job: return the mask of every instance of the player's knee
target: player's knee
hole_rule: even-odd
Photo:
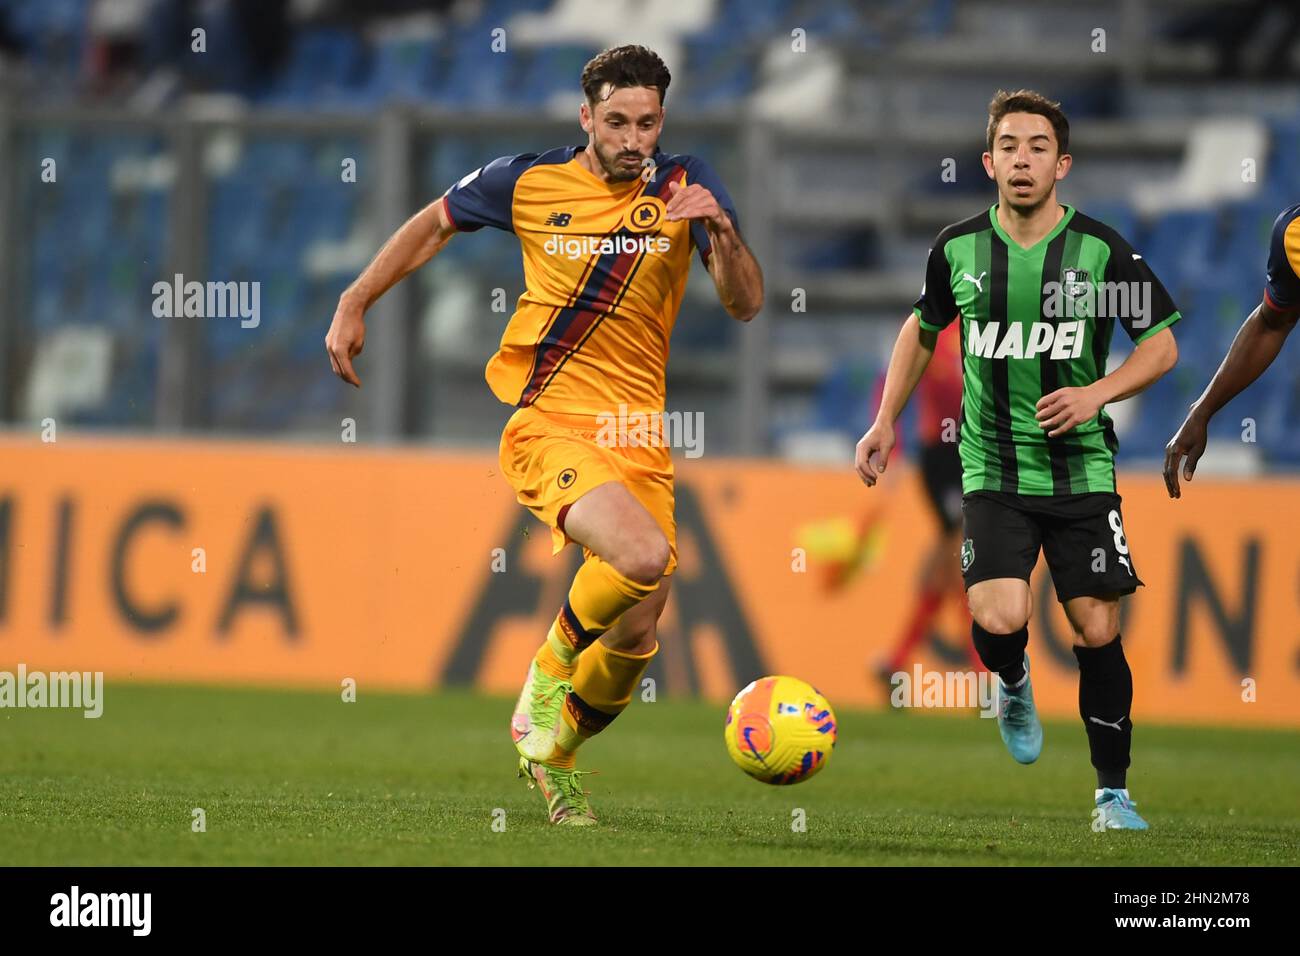
[[[633,540],[617,555],[610,562],[620,574],[640,584],[647,585],[656,584],[663,576],[669,562],[670,550],[666,537],[657,528],[651,533],[640,534]]]
[[[1115,639],[1120,629],[1119,601],[1115,600],[1096,600],[1089,597],[1068,602],[1067,607],[1067,615],[1073,634],[1073,645],[1094,648],[1105,646]]]
[[[1028,601],[1010,600],[994,602],[971,602],[971,614],[976,623],[987,632],[994,634],[1013,634],[1027,625],[1030,611]]]
[[[1098,648],[1106,645],[1113,641],[1118,635],[1118,624],[1107,616],[1099,615],[1073,627],[1075,643],[1090,648]]]

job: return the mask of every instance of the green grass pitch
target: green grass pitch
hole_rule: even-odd
[[[1129,790],[1153,828],[1147,833],[1093,833],[1089,827],[1093,782],[1084,732],[1076,721],[1047,723],[1043,758],[1031,767],[1016,766],[1003,749],[993,722],[971,716],[841,713],[840,738],[828,767],[813,780],[785,789],[752,782],[729,763],[721,739],[723,707],[686,701],[635,702],[610,731],[584,748],[579,766],[600,771],[588,784],[601,826],[576,832],[548,826],[541,797],[518,780],[507,728],[512,701],[456,691],[420,696],[360,692],[354,704],[335,693],[109,684],[102,719],[88,720],[78,711],[0,710],[0,863],[22,865],[541,864],[592,865],[901,864],[939,865],[1132,864],[1295,865],[1300,862],[1300,732],[1137,726]],[[206,812],[206,832],[192,832],[193,808]],[[496,809],[504,810],[504,831],[492,828]],[[798,809],[806,816],[806,832],[794,832]]]

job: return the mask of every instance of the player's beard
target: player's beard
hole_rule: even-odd
[[[633,152],[622,152],[606,153],[593,138],[594,151],[601,166],[607,176],[611,181],[624,182],[635,180],[641,176],[644,158],[640,153],[635,154],[638,161],[635,167],[622,164],[621,159],[625,156],[633,156]]]

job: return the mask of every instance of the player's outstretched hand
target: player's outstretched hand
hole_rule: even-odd
[[[350,361],[363,351],[365,336],[364,310],[359,306],[341,299],[325,339],[325,344],[333,372],[346,382],[360,389],[361,383]]]
[[[689,220],[702,220],[721,225],[724,214],[714,195],[706,188],[698,183],[683,187],[676,180],[669,182],[670,198],[665,207],[665,217],[668,221]]]
[[[1097,415],[1103,403],[1089,386],[1060,388],[1040,398],[1036,405],[1036,418],[1041,428],[1048,429],[1048,437],[1054,437],[1064,434],[1080,424],[1089,421]]]
[[[872,488],[885,471],[888,459],[895,444],[895,435],[893,427],[878,420],[859,441],[856,446],[855,469],[864,483]],[[876,463],[871,462],[873,454],[876,458]]]
[[[1205,450],[1207,442],[1207,421],[1193,413],[1188,416],[1178,431],[1166,446],[1163,474],[1169,496],[1173,499],[1181,498],[1181,490],[1179,480],[1179,469],[1181,463],[1183,480],[1191,482],[1198,462]]]

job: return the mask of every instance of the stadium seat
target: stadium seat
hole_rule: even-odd
[[[360,84],[366,62],[365,44],[353,31],[331,28],[309,28],[295,35],[286,61],[261,95],[261,101],[269,105],[289,107],[316,107],[336,102],[346,102]]]
[[[429,93],[432,98],[446,106],[460,109],[471,108],[484,109],[503,108],[512,100],[518,107],[534,104],[540,100],[539,90],[528,88],[521,78],[519,59],[528,59],[526,51],[512,51],[510,56],[496,55],[484,47],[484,33],[456,32],[441,43],[438,52],[438,69]]]
[[[718,46],[715,39],[706,35],[687,38],[683,44],[687,67],[684,73],[691,103],[701,109],[715,108],[740,101],[753,89],[755,74],[754,57],[744,49],[735,45]]]
[[[1270,131],[1261,120],[1243,116],[1228,119],[1214,118],[1199,121],[1191,132],[1182,164],[1175,179],[1137,183],[1131,196],[1136,207],[1145,215],[1159,215],[1171,210],[1200,209],[1221,200],[1250,198],[1257,190],[1256,184],[1245,180],[1239,173],[1242,158],[1265,155]]]
[[[1262,287],[1271,228],[1282,207],[1272,199],[1262,198],[1227,204],[1225,208],[1226,232],[1218,260],[1223,267],[1234,272],[1246,272],[1251,274],[1258,286]]]
[[[581,98],[574,78],[580,76],[585,64],[600,51],[597,47],[573,44],[549,45],[532,52],[522,80],[515,93],[523,93],[531,104],[542,107],[558,94],[561,100],[572,103],[571,110],[576,113]]]
[[[1139,221],[1131,204],[1123,199],[1104,201],[1090,201],[1080,209],[1092,218],[1104,223],[1114,229],[1136,249],[1140,251],[1144,248],[1143,236],[1139,227]]]
[[[1214,268],[1212,255],[1217,239],[1217,218],[1213,211],[1206,209],[1170,211],[1160,216],[1152,225],[1144,244],[1144,255],[1155,272],[1172,292],[1174,284],[1194,279],[1207,274]]]
[[[390,38],[378,43],[373,52],[372,68],[362,88],[366,96],[377,102],[385,97],[419,103],[427,98],[435,88],[435,58],[433,45],[426,36],[408,39]]]

